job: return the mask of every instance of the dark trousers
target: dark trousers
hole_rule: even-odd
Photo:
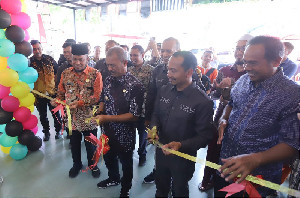
[[[48,106],[50,111],[55,108],[50,104],[50,100],[49,100],[45,98],[40,98],[38,97],[36,98],[37,102],[36,107],[38,111],[39,112],[41,125],[43,126],[43,133],[49,133],[50,129],[49,121],[47,117],[47,106]],[[57,112],[54,114],[51,112],[54,122],[55,131],[58,133],[60,132],[61,128],[61,122],[62,124],[61,118],[59,112]]]
[[[121,180],[121,185],[123,190],[128,190],[130,189],[132,185],[133,171],[133,151],[127,152],[126,152],[119,147],[111,144],[108,145],[110,145],[110,149],[104,156],[105,163],[108,170],[108,177],[113,180],[116,181],[120,181],[119,166],[117,157],[119,157],[120,161],[122,165],[123,176]]]
[[[70,137],[71,149],[73,161],[74,166],[78,166],[77,167],[82,165],[81,156],[81,146],[82,136],[89,136],[90,134],[91,133],[96,136],[97,136],[97,129],[94,129],[94,130],[79,132],[81,131],[74,130],[73,129],[72,134]],[[94,162],[92,159],[93,156],[96,148],[96,146],[85,140],[84,141],[86,149],[88,164],[89,166],[93,164]]]
[[[219,135],[215,133],[215,134],[212,140],[208,146],[207,154],[206,159],[206,161],[211,161],[209,162],[217,163],[218,165],[220,154],[221,148],[221,144],[217,144],[218,136]],[[210,182],[212,182],[216,174],[216,173],[215,169],[210,168],[206,166],[205,166],[203,179],[202,181],[202,185],[204,186],[208,184]]]
[[[145,118],[141,117],[139,117],[139,119],[136,124],[137,124],[137,128],[139,136],[139,145],[138,152],[139,156],[145,156],[147,152],[146,150],[147,142],[147,137],[146,128],[144,124],[145,122]]]
[[[165,156],[161,149],[156,149],[156,170],[155,174],[156,192],[155,197],[167,197],[172,187],[172,191],[173,197],[189,197],[189,190],[188,181],[192,178],[195,168],[195,163],[191,161],[173,155]]]
[[[219,190],[231,184],[231,183],[224,181],[226,180],[218,175],[216,175],[216,177],[214,179],[214,197],[225,197],[227,193],[228,192],[218,191]],[[242,197],[246,198],[249,197],[247,193],[245,191],[241,191],[241,192],[234,194],[231,196],[229,197]]]

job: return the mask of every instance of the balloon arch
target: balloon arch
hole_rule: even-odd
[[[38,120],[36,116],[32,114],[34,107],[35,97],[30,91],[38,77],[37,71],[33,68],[29,66],[28,58],[26,58],[32,54],[32,45],[28,42],[29,38],[27,30],[31,24],[31,19],[22,9],[24,10],[25,6],[24,0],[1,0],[0,5],[1,6],[0,13],[0,99],[1,103],[0,110],[0,132],[4,132],[0,137],[0,145],[1,151],[9,155],[16,160],[20,160],[26,157],[28,151],[38,151],[42,144],[42,140],[36,134],[38,130]]]

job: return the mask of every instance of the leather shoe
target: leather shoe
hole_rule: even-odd
[[[62,137],[60,133],[58,133],[60,132],[56,133],[55,138],[56,139],[61,139]]]
[[[201,192],[204,192],[212,188],[213,187],[213,183],[211,182],[207,182],[209,183],[200,183],[198,187]]]
[[[77,166],[73,165],[73,166],[69,171],[69,177],[71,178],[75,178],[79,173],[82,168],[82,164],[81,166]]]
[[[141,166],[144,166],[146,163],[146,157],[147,156],[143,155],[139,157],[139,164],[137,165]]]
[[[97,166],[95,167],[91,170],[92,172],[92,176],[95,178],[99,178],[100,176],[100,170]]]
[[[43,141],[49,141],[50,135],[50,133],[45,133],[44,136]]]

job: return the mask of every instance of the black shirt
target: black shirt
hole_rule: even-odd
[[[104,102],[104,110],[105,114],[110,115],[119,115],[127,113],[130,113],[137,117],[141,116],[142,110],[143,100],[144,93],[142,84],[132,75],[130,73],[126,73],[126,74],[119,78],[109,76],[105,81],[101,97],[100,102]],[[130,151],[134,150],[135,142],[135,122],[110,122],[105,124],[104,125],[104,132],[109,138],[109,145],[114,145],[125,151]]]
[[[106,59],[104,58],[102,59],[101,59],[98,61],[97,62],[94,68],[98,70],[101,73],[103,82],[105,82],[106,78],[110,76],[111,75],[106,64]]]
[[[61,79],[61,75],[64,70],[70,67],[72,67],[71,63],[70,65],[68,61],[65,61],[65,62],[61,64],[57,71],[55,78],[55,85],[56,89],[57,89]]]
[[[207,95],[193,82],[193,83],[182,91],[177,91],[176,86],[169,84],[160,89],[155,105],[155,109],[152,116],[151,125],[158,127],[158,131],[159,141],[163,144],[171,143],[172,141],[181,142],[181,147],[179,151],[195,156],[198,149],[206,146],[213,137],[213,127],[212,123],[213,117],[213,101],[209,99]]]
[[[168,69],[167,68],[166,64],[160,64],[153,70],[148,89],[145,107],[145,118],[146,120],[150,120],[154,107],[156,97],[159,90],[162,86],[169,84],[169,80],[167,76]],[[201,80],[198,75],[194,72],[192,78],[193,76],[193,80],[202,90],[206,91],[206,90],[201,81]]]

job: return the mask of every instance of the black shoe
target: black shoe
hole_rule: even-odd
[[[93,178],[94,177],[95,178],[99,178],[100,176],[100,170],[97,166],[95,167],[91,170]]]
[[[43,141],[49,141],[50,135],[50,133],[45,133],[44,136]]]
[[[120,181],[116,181],[112,180],[109,178],[107,179],[102,181],[97,184],[97,187],[101,189],[104,189],[111,186],[115,186],[120,184]]]
[[[70,169],[69,173],[69,177],[71,178],[75,178],[79,173],[82,168],[82,164],[81,166],[77,166],[73,165],[74,166]]]
[[[148,175],[144,178],[143,183],[147,184],[151,184],[155,182],[155,169],[153,169],[153,171]]]
[[[62,137],[59,131],[57,134],[56,132],[55,139],[61,139]]]
[[[198,189],[202,192],[204,192],[210,189],[214,186],[213,183],[214,182],[203,183],[203,182],[199,184]]]
[[[139,164],[137,165],[141,166],[144,166],[146,163],[146,155],[141,155],[139,158]]]
[[[130,189],[124,189],[122,188],[120,192],[120,198],[129,198],[129,193]]]

